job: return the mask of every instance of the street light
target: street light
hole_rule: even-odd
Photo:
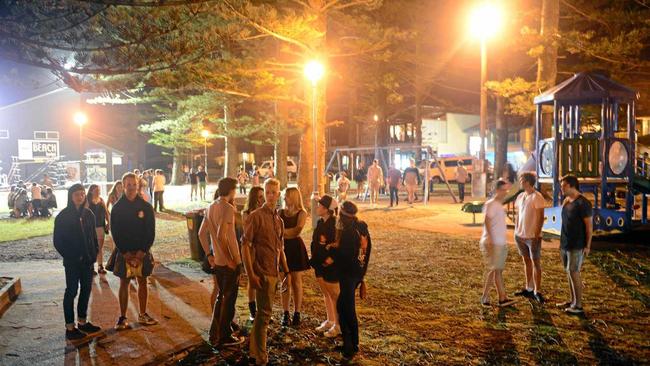
[[[318,174],[317,163],[318,159],[317,144],[317,83],[323,76],[325,71],[323,64],[318,61],[312,60],[306,64],[304,70],[306,78],[312,83],[312,118],[313,152],[313,191],[311,199],[312,200],[311,205],[312,227],[315,228],[317,224],[317,215],[316,213],[317,199],[319,195],[318,184]]]
[[[204,139],[204,171],[208,172],[207,171],[207,139],[210,135],[210,132],[206,130],[202,130],[201,133],[201,135]]]
[[[479,134],[481,142],[480,143],[479,155],[480,167],[479,171],[481,180],[472,179],[472,188],[478,193],[473,192],[473,196],[485,196],[486,192],[485,179],[486,170],[485,157],[486,159],[485,145],[487,125],[487,90],[486,86],[487,80],[487,40],[495,36],[501,28],[503,15],[502,10],[492,2],[485,1],[475,8],[470,14],[469,23],[470,32],[475,38],[479,38],[480,42],[481,62],[480,97],[480,123]]]
[[[83,127],[88,121],[87,115],[82,111],[78,111],[74,114],[73,119],[74,123],[79,126],[79,153],[80,175],[80,181],[84,182],[83,171],[84,171],[83,167],[84,161],[83,163],[84,158],[83,149]]]

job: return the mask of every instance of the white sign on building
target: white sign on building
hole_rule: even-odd
[[[59,157],[59,141],[30,140],[18,140],[18,156],[19,160],[45,160]]]

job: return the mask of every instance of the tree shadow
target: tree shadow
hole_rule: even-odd
[[[650,296],[638,290],[638,284],[646,288],[650,288],[650,278],[644,266],[636,264],[629,264],[630,257],[618,250],[619,255],[618,259],[613,252],[606,250],[598,250],[593,252],[586,258],[597,268],[633,298],[642,303],[646,308],[650,308]],[[626,278],[626,276],[635,279],[638,283],[633,283]]]
[[[585,316],[580,316],[580,324],[584,331],[589,332],[589,345],[594,355],[598,360],[598,365],[632,365],[636,363],[627,356],[619,354],[615,349],[611,348],[603,336],[594,324]]]
[[[210,292],[202,285],[197,281],[189,278],[183,274],[172,270],[163,265],[159,264],[150,278],[152,286],[161,286],[189,306],[197,310],[202,314],[209,317],[212,313],[212,307],[210,303]]]
[[[517,309],[511,308],[498,308],[496,315],[492,308],[483,308],[483,317],[485,320],[485,326],[484,331],[480,338],[481,342],[481,352],[483,355],[483,363],[489,365],[500,365],[504,364],[513,365],[517,365],[521,364],[520,358],[513,339],[511,331],[507,327],[507,315],[513,312],[517,312]]]
[[[578,361],[576,357],[568,348],[559,334],[551,316],[542,305],[533,300],[529,300],[533,317],[533,325],[530,345],[529,350],[534,356],[538,364],[548,364],[577,365]]]

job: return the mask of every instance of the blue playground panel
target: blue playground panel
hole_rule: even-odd
[[[596,231],[608,232],[617,231],[624,232],[630,230],[631,224],[627,219],[626,212],[623,210],[614,210],[610,209],[594,208],[593,211],[593,230]],[[543,231],[551,234],[560,235],[562,220],[561,212],[563,207],[559,206],[558,207],[544,208],[544,220]]]

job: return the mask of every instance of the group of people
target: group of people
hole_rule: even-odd
[[[232,326],[240,276],[243,269],[248,277],[248,303],[253,326],[250,332],[249,356],[257,365],[268,363],[267,331],[272,315],[272,306],[276,293],[281,293],[282,312],[281,326],[299,326],[301,322],[304,271],[313,268],[324,298],[326,318],[316,329],[326,337],[332,338],[343,335],[343,356],[351,357],[358,352],[358,324],[355,308],[355,296],[357,288],[365,296],[364,276],[367,268],[371,247],[367,225],[356,217],[358,208],[351,201],[343,201],[340,205],[332,196],[324,195],[318,199],[317,212],[320,218],[312,236],[311,258],[300,235],[308,218],[299,189],[295,187],[285,188],[283,209],[277,210],[281,193],[279,180],[268,178],[262,186],[252,186],[240,221],[234,203],[238,180],[231,177],[219,180],[214,202],[208,207],[199,232],[200,240],[215,278],[214,306],[209,341],[216,347],[230,347],[243,343],[243,338],[235,336],[237,328]],[[293,314],[289,311],[293,303]]]
[[[155,211],[164,212],[164,200],[163,198],[165,187],[167,183],[167,179],[163,170],[161,169],[148,169],[141,172],[139,169],[134,169],[133,173],[138,181],[139,190],[139,194],[144,200],[153,205]]]
[[[579,180],[574,176],[569,175],[561,178],[561,188],[564,199],[562,206],[562,222],[560,244],[560,255],[563,267],[566,271],[570,290],[570,300],[556,304],[568,313],[579,314],[583,313],[582,300],[582,284],[580,271],[583,260],[590,252],[592,237],[592,207],[590,201],[579,192]],[[536,177],[535,173],[525,172],[519,176],[519,182],[523,191],[516,197],[515,206],[518,215],[515,221],[514,239],[523,263],[525,286],[514,295],[530,298],[540,303],[546,302],[541,290],[542,269],[541,264],[542,228],[544,221],[544,212],[545,200],[541,193],[535,189]],[[495,286],[498,298],[497,306],[511,306],[516,302],[508,297],[504,286],[503,275],[508,251],[506,233],[506,215],[502,205],[512,183],[500,178],[496,183],[494,196],[485,203],[483,210],[485,217],[482,236],[480,240],[480,249],[486,262],[486,273],[481,303],[485,306],[490,306],[490,290]]]
[[[10,216],[15,218],[30,217],[51,217],[53,208],[57,208],[57,201],[51,185],[41,184],[34,182],[25,184],[22,180],[15,185],[11,185],[7,203],[10,210]]]
[[[110,192],[106,203],[100,196],[99,186],[93,184],[86,190],[82,184],[74,184],[69,188],[67,206],[55,217],[53,242],[56,249],[63,258],[66,281],[63,305],[67,340],[79,340],[99,332],[101,328],[89,322],[87,318],[87,312],[92,286],[92,277],[98,273],[104,275],[108,269],[120,278],[119,296],[120,314],[115,327],[119,331],[128,327],[126,315],[128,304],[128,287],[133,278],[137,279],[138,287],[139,313],[138,322],[144,325],[154,325],[158,322],[147,314],[147,277],[152,273],[154,262],[150,250],[155,238],[155,215],[152,205],[143,198],[143,186],[146,181],[134,171],[124,174],[121,181],[115,183]],[[104,235],[110,232],[113,239],[114,248],[105,268],[103,264],[103,253]],[[75,324],[74,301],[78,293],[77,318]],[[97,271],[93,268],[97,261]]]

